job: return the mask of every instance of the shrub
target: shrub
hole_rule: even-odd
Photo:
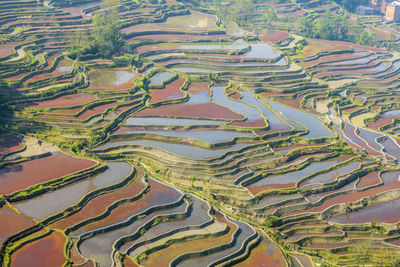
[[[268,215],[265,220],[266,226],[269,227],[276,227],[280,225],[281,221],[281,219],[276,216],[270,215]]]

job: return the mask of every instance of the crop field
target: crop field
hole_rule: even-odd
[[[318,266],[359,266],[363,264],[383,266],[400,252],[400,165],[400,60],[396,54],[383,49],[341,41],[329,41],[305,38],[277,28],[256,34],[250,29],[263,23],[259,16],[268,8],[273,8],[278,17],[293,17],[309,13],[341,12],[341,7],[331,3],[282,1],[277,4],[254,4],[257,8],[252,27],[227,27],[216,15],[193,9],[177,1],[141,1],[121,0],[116,11],[121,19],[121,35],[126,45],[124,54],[103,59],[93,54],[75,58],[65,52],[94,27],[92,22],[105,7],[98,1],[65,1],[0,0],[0,100],[0,122],[14,131],[0,135],[0,261],[2,266]],[[297,48],[300,41],[306,44],[302,49]]]

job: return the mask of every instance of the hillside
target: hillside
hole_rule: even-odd
[[[399,87],[400,64],[396,39],[358,38],[361,33],[382,30],[388,24],[378,22],[381,16],[361,17],[360,28],[351,24],[346,34],[334,26],[353,21],[355,16],[333,1],[214,1],[212,5],[206,1],[74,1],[0,0],[0,132],[0,260],[4,266],[259,266],[266,263],[270,266],[396,266],[399,261],[400,138]],[[305,33],[301,23],[314,23],[313,32]],[[397,36],[397,25],[392,25],[391,36]]]

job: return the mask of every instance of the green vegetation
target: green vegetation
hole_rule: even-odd
[[[352,42],[356,37],[351,33],[351,29],[347,22],[345,21],[345,17],[342,15],[336,15],[326,14],[322,16],[315,16],[311,15],[307,16],[300,16],[297,21],[298,25],[298,30],[299,34],[309,38],[323,39],[328,40],[339,40]]]
[[[368,5],[369,1],[367,0],[333,0],[337,3],[341,5],[347,10],[351,12],[355,12],[357,6],[358,7],[360,5]]]
[[[95,15],[93,22],[94,22],[94,28],[92,36],[93,40],[93,49],[98,52],[101,56],[105,57],[109,57],[113,55],[118,53],[121,49],[123,45],[123,41],[120,32],[120,20],[117,9],[119,2],[118,0],[104,0],[103,5],[103,11]]]
[[[101,57],[108,58],[116,54],[120,53],[124,43],[120,31],[121,23],[117,8],[119,4],[119,0],[103,0],[102,8],[101,12],[97,12],[93,19],[93,29],[90,34],[90,38],[87,38],[87,32],[80,32],[76,34],[77,38],[76,37],[73,45],[70,49],[70,54],[71,58],[82,57],[89,55],[97,55]]]
[[[268,215],[267,217],[266,215],[265,221],[265,225],[270,228],[271,227],[276,227],[280,225],[281,221],[281,219],[275,216],[272,216]]]
[[[400,222],[389,221],[378,205],[399,201],[398,163],[400,149],[396,144],[400,131],[398,112],[400,105],[398,56],[378,47],[390,42],[394,50],[396,46],[395,27],[380,24],[376,17],[355,16],[353,3],[346,1],[261,1],[181,1],[177,4],[159,0],[86,2],[71,9],[68,0],[59,0],[56,5],[70,10],[47,8],[40,3],[22,2],[18,11],[26,15],[1,26],[5,35],[0,76],[0,132],[33,136],[41,141],[4,155],[0,169],[11,172],[23,163],[34,164],[37,157],[49,156],[54,150],[40,151],[48,142],[76,155],[109,164],[134,163],[130,176],[111,185],[93,190],[97,173],[106,169],[105,163],[86,170],[35,184],[0,198],[0,207],[9,206],[17,211],[17,205],[40,196],[52,195],[90,179],[87,191],[79,199],[37,223],[33,228],[19,230],[0,247],[0,261],[7,266],[21,247],[39,240],[35,236],[42,229],[56,229],[67,241],[61,252],[61,262],[79,266],[74,257],[85,253],[86,241],[106,232],[111,234],[107,256],[92,255],[102,267],[104,258],[119,267],[133,255],[140,255],[132,260],[145,266],[165,250],[174,253],[178,261],[195,260],[237,248],[235,256],[215,265],[233,265],[254,255],[268,258],[274,250],[274,259],[285,266],[285,258],[278,255],[281,249],[290,265],[289,256],[303,254],[322,266],[395,266],[399,265],[398,246]],[[7,2],[2,7],[12,9],[0,16],[6,22],[15,8]],[[235,219],[250,223],[233,234]],[[268,235],[262,243],[254,229],[265,229]],[[124,227],[132,227],[130,236],[114,234]],[[365,124],[365,129],[353,127],[357,119]],[[363,47],[355,44],[325,40],[349,41],[374,47]],[[375,210],[377,218],[373,220],[364,214]],[[184,245],[176,251],[173,246],[176,242]],[[126,220],[133,210],[139,214]],[[153,218],[154,212],[168,215]],[[230,216],[229,228],[223,214]],[[275,242],[265,246],[269,236]],[[389,35],[389,41],[377,40]],[[38,148],[39,154],[28,154]],[[156,182],[153,178],[175,187]],[[183,223],[189,219],[193,225]]]
[[[364,30],[360,35],[356,37],[356,43],[363,45],[374,46],[377,44],[376,37],[376,33],[372,32],[372,33],[367,30]]]

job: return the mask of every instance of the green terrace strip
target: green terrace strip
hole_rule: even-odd
[[[0,261],[2,266],[290,266],[398,266],[400,242],[399,176],[400,144],[400,65],[397,23],[383,23],[382,7],[362,8],[362,1],[300,0],[263,1],[121,0],[58,0],[44,1],[16,0],[0,2],[0,180],[3,192],[0,198],[0,229]]]

